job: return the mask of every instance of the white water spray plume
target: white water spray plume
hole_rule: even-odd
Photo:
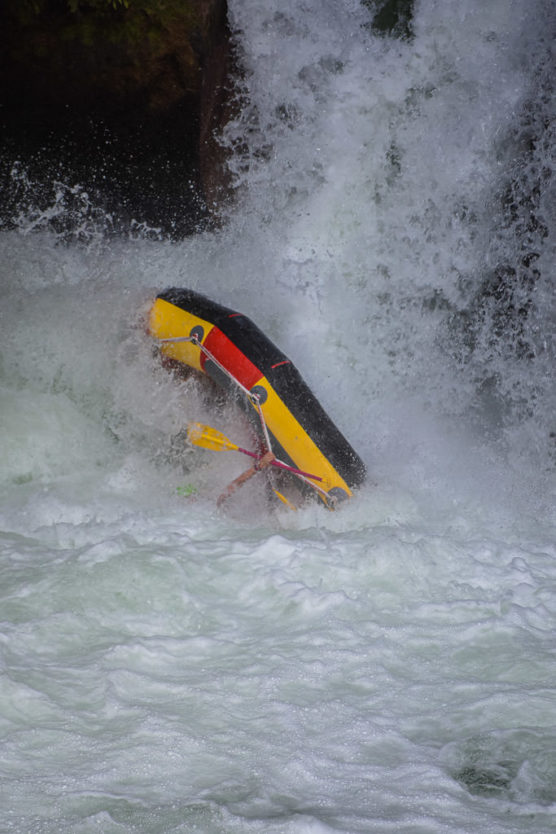
[[[59,182],[49,207],[35,205],[23,164],[13,171],[23,194],[11,226],[0,231],[2,300],[0,312],[0,548],[0,720],[2,731],[0,830],[16,834],[250,833],[547,834],[556,826],[556,685],[554,635],[556,613],[554,195],[554,7],[544,0],[415,0],[409,38],[392,37],[372,29],[373,3],[354,0],[229,0],[229,21],[242,70],[237,93],[242,105],[224,131],[235,197],[220,228],[172,241],[137,220],[130,235],[119,234],[79,182]],[[254,479],[219,513],[214,500],[246,461],[184,446],[181,432],[192,419],[213,425],[214,413],[198,379],[177,380],[161,366],[143,321],[155,293],[169,286],[189,287],[246,314],[291,358],[323,406],[368,465],[368,482],[337,513],[311,502],[295,512],[267,498]],[[245,448],[249,431],[232,406],[219,412],[217,428]]]

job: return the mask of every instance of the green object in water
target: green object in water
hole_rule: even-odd
[[[182,486],[178,486],[176,491],[180,495],[185,497],[189,497],[197,493],[197,489],[193,484],[187,484]]]

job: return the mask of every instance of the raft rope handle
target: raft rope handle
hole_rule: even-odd
[[[241,390],[256,409],[258,413],[265,441],[267,445],[267,451],[272,452],[272,448],[268,430],[261,407],[258,394],[253,394],[235,378],[227,368],[220,363],[218,359],[201,343],[196,335],[185,337],[171,337],[157,340],[160,344],[167,343],[192,343],[199,347],[200,351],[209,359]],[[319,486],[313,481],[300,474],[294,473],[301,480],[321,494],[325,504],[330,504],[330,497],[326,491]]]

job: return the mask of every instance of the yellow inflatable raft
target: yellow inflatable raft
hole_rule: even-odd
[[[163,355],[207,375],[225,389],[241,394],[240,399],[256,418],[264,447],[275,455],[278,460],[296,472],[298,478],[313,489],[329,508],[349,496],[365,479],[365,465],[325,412],[289,359],[244,315],[222,306],[191,290],[172,288],[159,293],[150,311],[149,328],[151,334],[160,344]]]

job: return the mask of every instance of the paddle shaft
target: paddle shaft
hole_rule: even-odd
[[[319,481],[323,481],[321,477],[307,473],[294,467],[288,465],[274,458],[269,464],[277,467],[308,478]],[[236,450],[254,458],[260,460],[262,456],[238,446]]]
[[[195,422],[188,425],[188,441],[196,445],[217,451],[222,450],[238,451],[257,460],[267,459],[265,455],[260,455],[251,451],[238,446],[227,438],[222,432],[200,423]],[[303,477],[322,482],[322,478],[284,463],[278,460],[272,454],[270,462],[266,464],[275,466]]]
[[[257,459],[256,463],[230,483],[224,492],[217,498],[217,506],[221,506],[230,496],[248,480],[256,474],[266,468],[273,463],[275,459],[272,452],[267,452],[260,457],[255,455]]]

